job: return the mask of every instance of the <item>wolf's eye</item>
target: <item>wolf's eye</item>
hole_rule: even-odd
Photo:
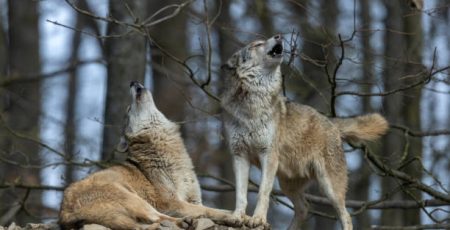
[[[254,48],[262,46],[264,43],[256,43],[258,44],[254,44],[253,47]]]

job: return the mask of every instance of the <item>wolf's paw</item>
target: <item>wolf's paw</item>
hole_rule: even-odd
[[[188,216],[183,218],[177,223],[180,227],[180,225],[184,227],[187,225],[188,226],[193,226],[194,222],[194,221],[196,217],[190,216]]]
[[[254,216],[250,218],[246,224],[248,227],[256,229],[262,229],[267,230],[265,229],[270,229],[270,225],[266,222],[266,218],[264,217],[258,216]]]
[[[246,220],[246,218],[250,218],[248,216],[242,217],[243,216],[238,216],[227,214],[219,218],[213,218],[214,222],[215,222],[218,224],[224,225],[232,227],[241,227],[245,224]]]
[[[245,214],[245,211],[235,210],[236,211],[232,212],[232,216],[236,218],[242,219],[246,219],[244,218],[248,215]]]
[[[151,224],[144,224],[142,225],[137,229],[142,230],[156,230],[160,228],[160,223],[155,223]]]

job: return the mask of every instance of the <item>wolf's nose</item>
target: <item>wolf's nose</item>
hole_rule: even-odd
[[[282,35],[280,34],[278,34],[274,36],[274,39],[277,40],[281,40],[282,39]]]
[[[131,87],[140,88],[144,88],[144,86],[137,81],[131,81],[130,84],[130,89]]]

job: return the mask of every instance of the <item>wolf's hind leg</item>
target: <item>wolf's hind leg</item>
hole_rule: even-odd
[[[91,207],[85,207],[73,214],[81,221],[81,225],[73,225],[69,227],[63,227],[63,229],[67,229],[78,228],[85,224],[96,224],[104,226],[113,229],[140,229],[141,225],[137,222],[135,218],[130,215],[125,208],[121,205],[114,202],[108,202],[106,203],[98,204],[96,208]],[[63,226],[67,224],[62,223]]]
[[[181,219],[176,218],[163,214],[158,211],[151,205],[143,199],[136,194],[130,191],[127,195],[127,198],[122,204],[127,210],[130,215],[141,223],[158,223],[164,220],[172,221],[173,222],[177,222]]]
[[[308,179],[289,179],[280,177],[279,180],[281,189],[286,196],[290,199],[294,206],[294,211],[295,213],[293,219],[292,219],[288,229],[291,230],[297,230],[301,229],[303,221],[306,219],[307,211],[307,205],[303,195],[305,186],[308,182]]]
[[[347,210],[345,205],[345,201],[347,186],[347,173],[346,168],[340,171],[332,169],[328,166],[328,171],[324,172],[317,173],[317,178],[320,187],[328,198],[329,198],[339,217],[341,224],[343,230],[353,230],[352,222],[351,218]]]

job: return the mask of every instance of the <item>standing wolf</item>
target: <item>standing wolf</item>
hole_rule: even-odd
[[[374,140],[386,132],[388,126],[386,120],[378,114],[372,114],[349,119],[335,119],[331,121],[310,107],[289,102],[280,93],[282,89],[282,78],[280,70],[283,48],[281,35],[277,35],[265,41],[254,41],[234,54],[223,67],[227,73],[224,92],[221,98],[221,102],[224,109],[224,120],[226,135],[233,157],[236,180],[236,208],[233,215],[238,216],[244,216],[247,204],[247,194],[250,162],[260,167],[262,171],[262,177],[258,195],[257,205],[250,224],[260,224],[266,222],[266,217],[269,204],[269,196],[277,173],[281,188],[294,205],[295,215],[289,229],[298,229],[307,212],[302,195],[305,186],[310,179],[315,178],[318,182],[322,190],[332,203],[338,214],[343,229],[348,230],[352,229],[352,222],[345,206],[345,197],[348,183],[346,162],[342,146],[342,138],[355,141],[367,141]]]
[[[235,217],[222,211],[202,206],[200,187],[193,169],[193,165],[181,138],[178,125],[168,120],[155,106],[151,93],[140,84],[132,81],[130,88],[132,99],[132,103],[128,111],[128,122],[126,130],[126,137],[128,141],[128,158],[126,163],[97,172],[78,182],[71,184],[65,191],[60,213],[60,223],[63,228],[75,228],[85,224],[93,223],[103,225],[113,229],[137,229],[148,228],[151,223],[155,225],[164,220],[179,221],[176,217],[187,217],[206,216],[215,220],[234,223]]]

